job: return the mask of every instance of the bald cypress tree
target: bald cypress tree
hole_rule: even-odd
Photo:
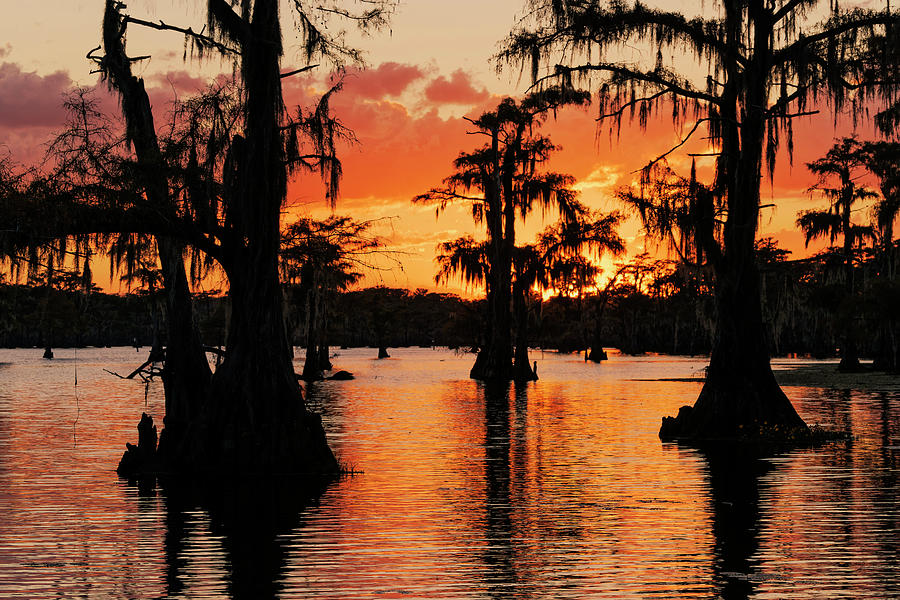
[[[875,192],[857,183],[863,166],[863,157],[860,143],[853,138],[846,138],[836,143],[823,157],[807,164],[807,168],[818,177],[818,183],[809,190],[822,195],[830,204],[826,210],[805,210],[798,215],[797,224],[805,235],[807,244],[813,239],[828,237],[833,244],[838,237],[842,238],[842,254],[846,295],[844,302],[846,317],[842,319],[842,336],[840,369],[844,371],[858,371],[860,367],[856,335],[857,323],[857,311],[859,286],[855,279],[855,264],[857,255],[866,241],[873,239],[874,235],[872,227],[852,222],[852,212],[856,203],[875,198]]]
[[[706,381],[695,406],[682,408],[677,418],[665,418],[659,435],[664,439],[742,438],[776,430],[806,431],[806,426],[777,383],[771,370],[760,302],[759,274],[754,249],[760,212],[760,183],[764,172],[772,173],[780,147],[793,148],[793,120],[817,111],[816,100],[861,117],[871,103],[890,104],[895,96],[887,49],[897,48],[898,14],[885,11],[841,10],[837,5],[813,0],[720,0],[707,4],[702,16],[689,19],[677,12],[649,8],[641,3],[588,0],[531,0],[528,4],[530,18],[508,38],[500,58],[529,66],[536,86],[590,87],[595,91],[602,124],[633,118],[644,126],[655,113],[671,115],[674,122],[686,124],[684,140],[645,168],[644,179],[649,183],[652,167],[698,132],[705,132],[716,158],[715,178],[705,203],[698,204],[696,235],[690,236],[715,274],[717,325]],[[618,51],[631,46],[643,48],[649,60],[624,60]],[[695,76],[670,57],[696,57]],[[721,207],[721,215],[699,209]],[[821,23],[810,21],[824,11],[826,15]]]
[[[120,95],[132,138],[152,137],[152,119],[139,117],[149,110],[140,89],[131,94],[128,78],[118,79],[108,65],[120,50],[126,63],[135,60],[123,55],[125,27],[136,25],[181,32],[197,55],[220,54],[235,61],[238,83],[232,93],[220,89],[186,105],[176,142],[177,172],[177,197],[170,204],[173,227],[191,246],[215,260],[228,277],[231,314],[224,361],[213,374],[205,391],[192,398],[193,411],[181,432],[173,431],[180,443],[166,445],[163,459],[170,467],[187,471],[334,472],[338,466],[327,444],[319,417],[307,411],[294,371],[284,322],[279,264],[282,209],[291,172],[316,170],[327,182],[329,199],[336,200],[341,171],[334,144],[344,131],[328,111],[328,93],[313,111],[289,114],[282,98],[281,79],[314,67],[312,61],[323,57],[335,62],[360,60],[359,51],[345,46],[328,29],[328,18],[348,19],[363,28],[384,24],[392,2],[369,2],[360,14],[343,8],[340,2],[294,3],[294,14],[300,24],[305,66],[282,72],[283,32],[278,0],[235,2],[212,0],[208,3],[208,21],[203,33],[162,23],[154,23],[123,14],[124,4],[109,0],[104,21],[105,56],[98,61],[115,89]]]
[[[541,172],[540,167],[556,149],[547,137],[537,133],[537,129],[553,108],[566,104],[583,104],[586,99],[585,94],[551,89],[544,93],[532,95],[519,102],[511,98],[504,99],[495,110],[483,113],[479,118],[470,120],[475,133],[487,138],[485,145],[471,152],[462,152],[454,162],[455,173],[445,179],[444,185],[413,198],[414,202],[435,203],[441,211],[451,202],[465,202],[471,204],[474,221],[486,224],[486,262],[487,324],[484,339],[469,375],[475,380],[508,381],[515,377],[513,366],[512,307],[513,256],[516,245],[516,220],[525,218],[537,205],[555,208],[565,219],[574,220],[582,207],[576,200],[576,192],[570,188],[575,181],[571,176],[550,172]]]

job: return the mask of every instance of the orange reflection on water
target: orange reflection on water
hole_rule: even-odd
[[[110,377],[102,368],[126,372],[136,359],[132,350],[79,350],[79,405],[75,409],[72,362],[42,362],[37,351],[0,351],[0,425],[0,597],[215,597],[642,598],[813,598],[826,596],[887,597],[899,595],[897,450],[900,425],[896,395],[790,388],[789,393],[807,420],[851,426],[859,437],[853,444],[765,457],[726,451],[700,451],[658,442],[658,418],[695,399],[699,384],[658,380],[690,377],[704,367],[702,359],[616,356],[601,365],[585,364],[576,356],[535,353],[542,379],[526,386],[487,388],[466,378],[473,356],[421,349],[395,349],[390,360],[374,361],[374,349],[341,351],[334,364],[357,374],[353,382],[322,382],[308,387],[309,405],[322,413],[330,441],[342,460],[362,472],[319,490],[308,490],[287,479],[225,481],[215,488],[181,484],[140,490],[116,479],[112,470],[143,409],[158,417],[162,402],[159,386],[150,386],[145,409],[143,385]],[[78,414],[77,445],[72,448],[72,423]]]

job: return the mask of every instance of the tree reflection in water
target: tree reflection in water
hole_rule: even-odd
[[[203,582],[194,577],[198,560],[214,560],[222,555],[225,561],[220,571],[229,598],[254,600],[280,597],[283,588],[290,535],[303,526],[302,517],[306,508],[315,503],[327,487],[327,480],[311,484],[288,476],[278,477],[245,477],[226,482],[188,482],[180,480],[168,480],[155,486],[145,481],[139,484],[139,492],[146,497],[158,494],[164,505],[165,522],[164,551],[166,562],[165,587],[167,597],[177,597],[189,592],[194,585],[205,589],[206,595],[213,583],[205,572]],[[206,527],[198,526],[198,521],[206,523]]]
[[[701,452],[708,464],[712,507],[712,528],[714,536],[714,554],[713,571],[715,578],[721,585],[720,597],[729,600],[745,599],[752,595],[760,576],[755,571],[754,557],[759,547],[760,507],[761,477],[774,467],[759,451],[744,446],[732,445],[717,445],[704,448]]]
[[[514,551],[511,491],[511,461],[511,420],[509,395],[510,383],[484,386],[485,406],[485,478],[486,538],[487,544],[484,557],[486,586],[492,598],[509,597],[509,590],[519,588],[519,580],[515,562]]]

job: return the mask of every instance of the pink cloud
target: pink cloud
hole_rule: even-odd
[[[454,104],[474,104],[484,101],[489,95],[486,89],[477,90],[474,85],[469,75],[460,69],[453,72],[449,78],[442,76],[433,79],[425,89],[425,95],[428,100],[435,103]]]
[[[24,72],[17,63],[0,63],[0,127],[13,128],[58,126],[63,123],[65,115],[62,105],[66,92],[73,85],[68,75],[61,70],[43,77],[33,72]]]
[[[172,70],[165,73],[155,74],[149,78],[149,83],[160,91],[168,92],[169,96],[173,96],[173,92],[179,95],[193,94],[204,89],[211,83],[208,78],[194,75],[185,70]]]
[[[381,99],[387,97],[396,97],[403,93],[413,82],[424,77],[424,71],[418,66],[393,62],[386,62],[373,69],[361,71],[354,71],[348,74],[345,80],[345,88],[348,94],[352,94],[369,99]]]

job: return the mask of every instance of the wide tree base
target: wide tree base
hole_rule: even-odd
[[[175,440],[171,431],[164,429],[157,440],[156,428],[151,417],[144,412],[138,425],[139,439],[137,446],[126,442],[126,449],[116,470],[120,477],[131,479],[149,476],[235,473],[274,474],[294,473],[329,477],[340,474],[341,468],[328,445],[319,415],[306,411],[293,431],[280,433],[284,443],[270,445],[265,455],[257,456],[237,455],[234,451],[236,444],[220,436],[211,439],[183,438],[190,435],[198,436],[204,428],[194,428],[178,432],[182,439]],[[281,455],[272,454],[273,447],[281,451]]]
[[[860,372],[864,370],[858,358],[856,357],[846,357],[842,358],[838,366],[838,370],[841,372],[846,372],[851,373]]]
[[[659,432],[660,439],[664,441],[684,440],[688,441],[758,439],[784,440],[801,439],[809,436],[810,429],[796,411],[770,372],[756,379],[723,378],[707,380],[694,406],[682,406],[676,417],[664,417]]]
[[[487,382],[509,382],[515,379],[512,359],[509,355],[505,357],[499,358],[487,349],[482,348],[477,355],[475,363],[470,371],[469,378]]]
[[[597,363],[608,360],[608,355],[602,347],[592,347],[587,355],[586,360]]]
[[[524,365],[516,364],[514,368],[514,375],[513,380],[517,382],[537,381],[539,378],[534,367],[533,369],[527,362]]]

